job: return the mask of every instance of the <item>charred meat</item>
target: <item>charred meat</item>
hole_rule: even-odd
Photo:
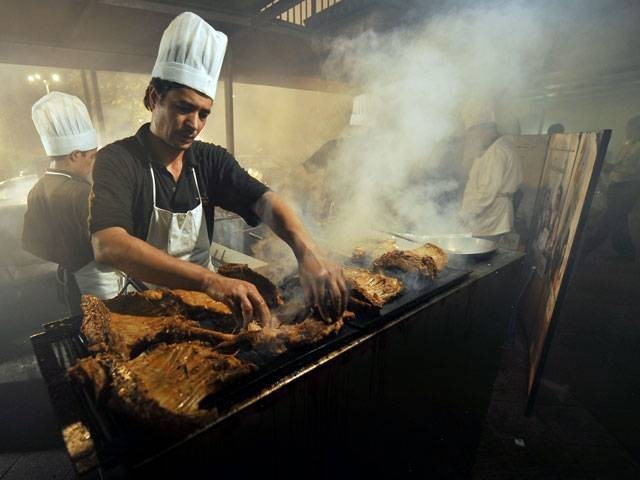
[[[81,330],[88,342],[90,351],[97,352],[109,352],[117,355],[124,359],[132,358],[154,345],[160,343],[174,343],[189,340],[200,340],[214,344],[232,340],[236,336],[200,327],[196,321],[190,320],[180,315],[162,316],[148,316],[123,314],[111,312],[104,303],[96,297],[86,295],[82,297],[81,306],[84,314]]]
[[[403,283],[399,279],[357,268],[346,268],[343,270],[350,287],[350,308],[357,310],[369,312],[377,312],[387,303],[401,294],[403,287]]]
[[[110,311],[116,313],[141,316],[160,316],[181,315],[188,318],[200,321],[209,320],[213,322],[228,323],[227,320],[232,317],[231,309],[222,302],[216,301],[203,292],[192,291],[176,289],[172,290],[162,288],[124,294],[104,302]]]
[[[440,270],[444,269],[447,263],[447,254],[434,244],[427,244],[423,246],[412,250],[395,250],[385,253],[374,260],[372,266],[374,271],[381,271],[403,273],[425,278],[435,278],[437,274]]]
[[[183,434],[207,423],[215,417],[215,411],[207,407],[220,389],[256,369],[256,363],[261,365],[290,350],[316,343],[341,330],[343,319],[327,325],[315,311],[305,306],[301,296],[272,309],[273,323],[266,329],[252,322],[236,335],[202,327],[193,317],[230,315],[231,311],[201,293],[176,290],[157,289],[140,293],[124,295],[106,302],[89,295],[82,296],[81,304],[84,314],[81,330],[93,355],[80,360],[69,371],[70,376],[84,385],[98,400],[142,425],[153,429]],[[282,303],[278,289],[265,290],[266,284],[252,276],[253,282],[257,280],[263,292],[270,291],[272,302]]]
[[[161,344],[131,360],[125,360],[118,356],[108,353],[82,359],[69,371],[69,375],[93,390],[96,398],[107,403],[111,407],[145,426],[165,432],[184,433],[205,424],[215,416],[215,412],[202,408],[203,401],[220,390],[220,388],[255,370],[255,365],[243,362],[234,356],[217,353],[211,346],[201,342],[185,342],[173,344]]]
[[[219,268],[217,273],[221,275],[251,283],[255,286],[270,308],[274,308],[283,304],[283,301],[281,293],[277,286],[272,283],[268,278],[252,270],[246,264],[228,263],[223,265]]]
[[[421,277],[434,278],[437,274],[437,268],[435,263],[431,257],[427,256],[423,256],[407,251],[400,250],[388,252],[375,259],[373,263],[373,271],[383,271],[391,273],[402,273],[414,275]]]
[[[363,266],[369,263],[372,259],[377,257],[386,252],[398,250],[398,247],[394,239],[373,239],[362,243],[354,248],[351,257],[351,262],[356,265],[361,265]]]
[[[427,256],[431,258],[434,262],[438,271],[442,271],[447,265],[448,261],[448,256],[446,252],[436,245],[430,243],[426,243],[426,244],[422,246],[415,249],[411,250],[411,252],[421,256]]]
[[[254,323],[250,323],[246,331],[241,335],[240,344],[244,343],[251,346],[248,357],[259,363],[266,362],[276,356],[284,354],[288,351],[317,343],[330,336],[340,331],[344,324],[343,318],[329,325],[318,318],[311,316],[298,323],[290,324],[276,324],[265,329]]]

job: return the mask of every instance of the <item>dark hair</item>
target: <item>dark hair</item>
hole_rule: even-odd
[[[153,77],[150,82],[146,89],[143,101],[144,105],[147,110],[151,111],[150,102],[150,90],[152,86],[158,93],[161,99],[163,98],[165,94],[171,90],[175,89],[186,88],[185,85],[170,81],[161,79],[158,77]]]
[[[548,127],[547,134],[552,134],[563,133],[565,132],[565,128],[563,124],[559,123],[555,123]]]
[[[631,136],[631,140],[637,141],[640,140],[640,116],[634,116],[628,120],[627,124],[627,128]]]

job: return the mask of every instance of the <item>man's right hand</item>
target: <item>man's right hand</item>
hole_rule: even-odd
[[[271,326],[271,315],[268,307],[265,301],[253,284],[244,281],[226,277],[218,274],[212,273],[206,282],[205,291],[211,298],[222,302],[229,306],[237,316],[242,316],[245,325],[254,320],[261,324],[265,328]]]

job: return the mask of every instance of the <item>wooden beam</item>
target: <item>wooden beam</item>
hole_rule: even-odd
[[[90,7],[94,4],[96,0],[84,0],[73,23],[73,28],[71,29],[63,42],[65,46],[70,46],[77,38],[81,30],[82,23],[89,17]]]
[[[189,10],[207,20],[212,21],[226,23],[246,27],[250,27],[252,23],[250,15],[242,15],[215,8],[206,7],[191,5],[173,5],[144,0],[100,0],[100,3],[111,6],[134,9],[166,14],[176,16],[188,9]]]
[[[305,0],[280,0],[279,2],[274,4],[270,7],[256,15],[254,17],[251,24],[255,27],[263,26],[280,15],[296,5],[301,3]]]
[[[136,73],[150,73],[155,59],[155,55],[143,55],[59,47],[46,45],[15,42],[0,41],[0,63],[43,66],[78,69],[121,71]]]

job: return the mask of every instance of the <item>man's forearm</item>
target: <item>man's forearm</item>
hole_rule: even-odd
[[[195,290],[207,290],[210,277],[213,273],[199,265],[177,259],[139,239],[130,235],[122,228],[114,227],[102,230],[92,235],[92,244],[96,261],[116,268],[136,279],[172,288],[179,288]]]
[[[277,236],[290,246],[298,261],[308,252],[316,249],[316,246],[301,221],[295,213],[286,203],[283,199],[273,192],[267,192],[257,201],[254,207],[255,212],[267,226],[271,228]]]

